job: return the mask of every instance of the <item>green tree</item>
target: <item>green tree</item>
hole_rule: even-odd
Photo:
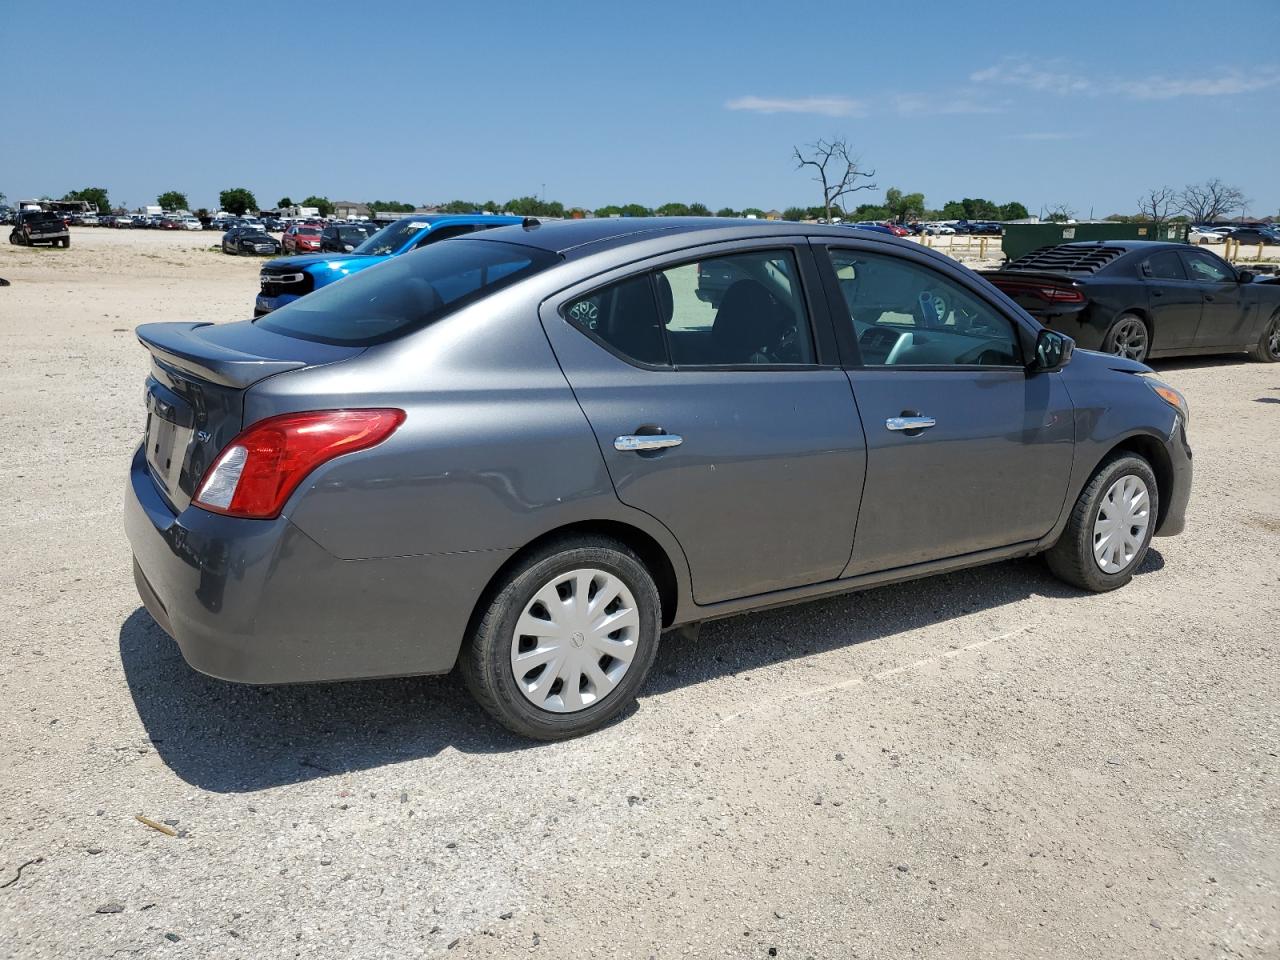
[[[227,189],[220,192],[219,197],[220,209],[241,217],[249,210],[257,210],[258,206],[254,194],[246,188],[240,187]]]
[[[334,207],[332,202],[326,197],[313,196],[306,197],[300,206],[316,208],[321,217],[328,217],[333,213]]]
[[[808,211],[806,208],[790,207],[783,211],[783,219],[787,221],[802,221],[808,218]]]
[[[958,220],[968,218],[964,204],[958,201],[948,201],[944,205],[941,211],[941,215],[942,219],[951,220]]]
[[[210,211],[206,208],[200,208],[194,212],[196,217],[201,219],[205,219],[210,217]]]
[[[277,202],[277,209],[282,209],[294,206],[292,199],[288,196],[284,196]]]
[[[67,192],[62,199],[66,201],[81,201],[96,205],[98,210],[105,213],[110,212],[111,208],[107,189],[102,187],[87,187],[81,190],[75,190]]]
[[[1025,219],[1030,217],[1029,211],[1022,203],[1016,202],[1009,202],[1000,206],[999,219],[1004,220],[1012,220]]]
[[[913,219],[919,219],[923,214],[925,207],[925,199],[922,193],[905,194],[897,188],[891,187],[886,191],[885,200],[883,205],[889,214],[889,218],[899,222],[903,222]]]
[[[480,209],[480,205],[470,201],[460,200],[453,200],[445,204],[440,208],[444,213],[455,214],[462,214],[473,213]]]
[[[654,215],[653,210],[640,204],[632,203],[624,205],[611,205],[596,209],[594,212],[597,217],[621,216],[636,217],[645,217]]]
[[[758,217],[763,216],[765,211],[759,208],[749,207],[743,209],[742,214],[744,216],[754,216]]]
[[[156,202],[163,210],[187,210],[189,206],[187,196],[183,193],[175,190],[171,190],[163,193],[158,196]]]
[[[706,205],[696,202],[689,205],[688,212],[690,216],[706,217],[712,215],[711,211]]]
[[[687,216],[689,213],[689,205],[677,202],[671,202],[658,207],[655,212],[658,216],[670,217],[668,216]]]
[[[729,207],[725,207],[716,211],[716,216],[718,217],[735,218],[740,216],[739,212]]]
[[[393,201],[376,201],[370,201],[367,205],[372,212],[387,212],[410,213],[416,208],[414,204],[405,202]]]
[[[486,213],[497,214],[501,212],[501,209],[495,201],[491,200],[487,200],[483,205],[481,209]]]

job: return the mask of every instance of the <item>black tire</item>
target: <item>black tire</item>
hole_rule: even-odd
[[[1104,339],[1101,350],[1112,355],[1124,356],[1139,362],[1145,362],[1151,346],[1150,328],[1144,319],[1133,313],[1123,313],[1115,319]],[[1139,351],[1134,346],[1133,333],[1141,336],[1141,346]]]
[[[641,559],[627,545],[607,537],[579,537],[551,542],[529,554],[503,578],[482,602],[458,661],[468,688],[480,705],[503,726],[519,735],[545,741],[566,739],[591,732],[609,723],[632,704],[656,656],[661,626],[661,603],[653,578]],[[633,658],[614,688],[597,702],[573,713],[558,713],[535,706],[520,689],[511,664],[512,646],[517,622],[537,593],[562,574],[585,568],[599,570],[619,578],[634,598],[639,621]]]
[[[71,240],[68,236],[67,238],[63,238],[60,242],[63,249],[69,249],[71,244]]]
[[[1145,558],[1157,522],[1159,503],[1159,488],[1154,473],[1146,459],[1131,453],[1117,453],[1104,460],[1078,497],[1065,528],[1058,541],[1045,555],[1049,568],[1060,579],[1083,590],[1104,592],[1116,589],[1128,583]],[[1094,527],[1106,495],[1116,482],[1129,475],[1138,477],[1146,486],[1149,495],[1148,522],[1138,550],[1122,569],[1113,573],[1105,572],[1093,556]]]
[[[1280,313],[1276,313],[1264,327],[1258,342],[1250,351],[1250,356],[1255,360],[1262,362],[1280,362]]]

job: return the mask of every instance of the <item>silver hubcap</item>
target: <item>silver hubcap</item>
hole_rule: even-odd
[[[1131,564],[1141,548],[1150,520],[1150,496],[1145,482],[1138,476],[1128,475],[1114,481],[1104,497],[1093,528],[1093,552],[1098,568],[1109,574],[1119,573]]]
[[[1272,319],[1268,332],[1266,343],[1267,348],[1271,356],[1276,358],[1280,358],[1280,318]]]
[[[1141,321],[1133,318],[1129,318],[1121,321],[1114,331],[1112,353],[1121,356],[1135,360],[1144,360],[1147,350],[1147,335],[1145,327]]]
[[[517,685],[527,700],[538,708],[559,713],[577,712],[598,703],[612,692],[628,670],[636,650],[640,629],[639,611],[632,593],[617,576],[597,569],[580,569],[561,574],[542,587],[525,607],[514,630],[511,645],[511,665]]]

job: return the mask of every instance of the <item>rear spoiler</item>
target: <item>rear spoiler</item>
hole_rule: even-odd
[[[139,340],[157,360],[178,370],[221,385],[242,389],[270,376],[308,366],[307,361],[299,359],[272,359],[240,351],[215,342],[201,334],[215,324],[188,322],[165,322],[140,325],[135,331]]]

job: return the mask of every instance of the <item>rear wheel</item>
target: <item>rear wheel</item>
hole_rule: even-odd
[[[1117,318],[1104,340],[1103,352],[1123,357],[1140,362],[1144,361],[1150,348],[1150,338],[1147,326],[1143,319],[1134,314],[1126,313]]]
[[[1258,343],[1250,352],[1253,359],[1265,362],[1280,362],[1280,313],[1276,313],[1270,320],[1263,330]]]
[[[481,611],[459,661],[469,689],[484,709],[507,728],[520,735],[543,740],[563,739],[590,732],[608,723],[632,703],[656,655],[661,622],[660,600],[653,579],[639,557],[622,543],[608,538],[594,537],[555,541],[530,555],[507,575]]]
[[[1127,584],[1144,559],[1154,532],[1159,503],[1157,481],[1148,461],[1134,454],[1115,454],[1103,462],[1079,496],[1059,541],[1045,555],[1052,573],[1066,582],[1082,589],[1097,592],[1109,591]]]

